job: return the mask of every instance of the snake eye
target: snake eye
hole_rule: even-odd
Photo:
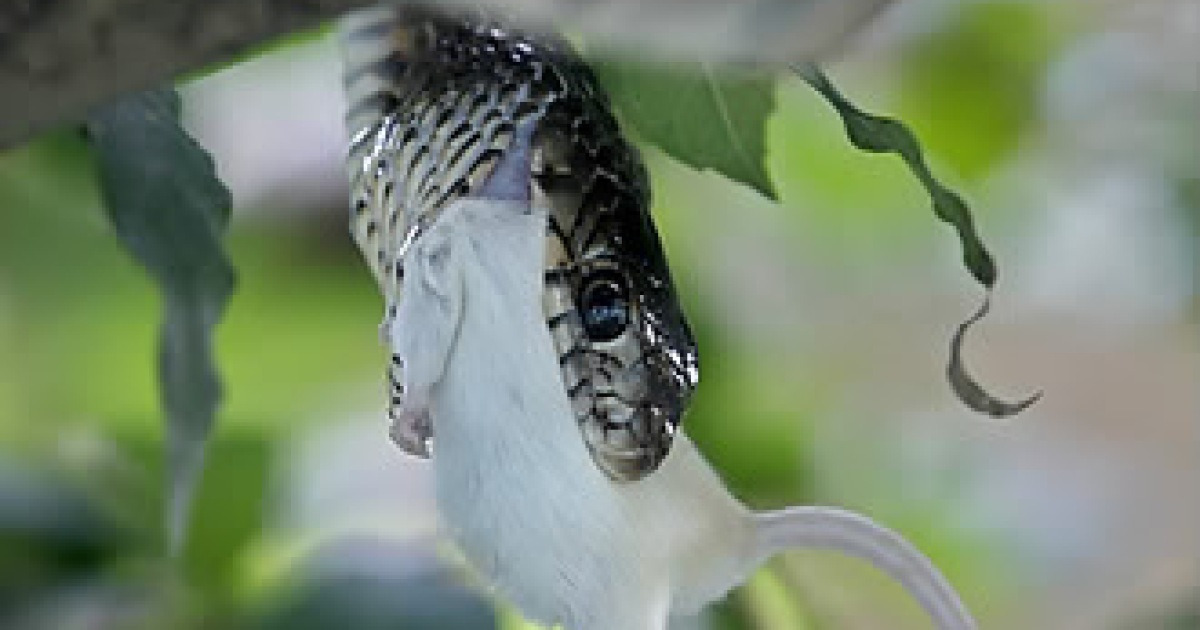
[[[630,306],[625,281],[622,275],[612,270],[604,270],[590,274],[585,278],[579,296],[578,304],[584,330],[589,339],[594,342],[608,342],[618,337],[628,326],[630,319]]]

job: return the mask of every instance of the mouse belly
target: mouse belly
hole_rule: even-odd
[[[475,569],[485,576],[503,597],[511,601],[526,617],[544,624],[563,623],[568,629],[596,627],[598,610],[629,606],[633,597],[641,598],[647,581],[634,532],[627,531],[626,506],[609,480],[595,468],[575,433],[565,434],[579,450],[573,454],[569,445],[556,451],[544,447],[545,441],[527,443],[518,436],[504,436],[479,431],[456,437],[453,431],[440,431],[436,440],[434,460],[437,504],[446,530]],[[504,425],[503,419],[496,418],[492,426]]]

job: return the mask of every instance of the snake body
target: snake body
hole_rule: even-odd
[[[529,201],[548,208],[543,309],[559,359],[562,378],[583,438],[596,465],[615,481],[635,481],[655,470],[664,459],[698,380],[697,348],[678,302],[659,238],[649,213],[650,187],[637,150],[623,138],[605,95],[591,71],[562,38],[519,30],[481,11],[450,16],[421,9],[382,6],[350,16],[342,29],[350,133],[351,233],[385,298],[388,318],[394,316],[402,285],[401,258],[408,242],[455,200],[482,194],[484,184],[509,152],[527,151]],[[389,373],[394,438],[408,452],[426,457],[437,437],[426,419],[404,417],[400,359],[394,355]]]

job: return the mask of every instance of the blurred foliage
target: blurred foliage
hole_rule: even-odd
[[[849,101],[814,64],[797,68],[797,73],[830,103],[841,117],[849,140],[857,148],[869,153],[890,153],[899,155],[929,194],[935,215],[955,229],[961,246],[963,263],[971,274],[988,291],[976,312],[959,324],[951,340],[947,376],[952,389],[961,402],[973,410],[997,418],[1009,417],[1020,413],[1042,397],[1038,393],[1016,402],[1006,402],[993,397],[971,376],[962,361],[962,348],[967,331],[989,312],[992,289],[997,279],[997,270],[994,260],[979,237],[970,209],[960,196],[942,184],[931,171],[918,141],[904,123],[897,120],[864,112]]]
[[[1193,244],[1191,249],[1192,289],[1196,305],[1196,310],[1200,313],[1200,174],[1192,174],[1181,175],[1178,180],[1178,194],[1186,223],[1190,226]],[[1200,166],[1200,150],[1197,150],[1196,164]]]
[[[45,472],[38,472],[26,463],[0,459],[0,610],[11,610],[21,599],[40,587],[81,574],[95,573],[122,551],[127,542],[120,529],[93,506],[79,490]]]
[[[799,68],[796,72],[830,103],[842,119],[848,139],[857,148],[868,153],[888,153],[898,155],[929,194],[935,215],[956,230],[962,247],[964,264],[979,283],[990,289],[995,284],[997,273],[994,261],[984,246],[977,232],[969,209],[963,199],[942,184],[933,174],[928,166],[919,142],[902,122],[894,119],[866,113],[851,103],[815,65]]]
[[[847,142],[843,125],[838,115],[799,80],[782,82],[779,89],[779,113],[768,123],[769,170],[789,211],[785,214],[797,238],[806,238],[822,259],[831,260],[847,270],[872,266],[878,268],[880,255],[886,253],[898,261],[911,252],[929,247],[934,240],[944,236],[939,230],[931,230],[927,215],[910,216],[906,209],[922,207],[927,201],[919,184],[899,161],[886,156],[867,155]]]
[[[90,497],[79,509],[98,510],[131,540],[109,559],[159,564],[163,554],[162,434],[152,359],[157,300],[144,274],[121,249],[103,218],[90,155],[79,134],[63,131],[0,157],[0,243],[0,372],[0,438],[0,462],[7,453],[21,453],[62,472],[63,482]],[[182,575],[208,615],[232,606],[247,545],[263,534],[267,472],[284,435],[316,417],[310,410],[340,395],[345,399],[378,376],[375,327],[379,302],[348,244],[318,231],[250,223],[240,226],[230,242],[231,255],[241,272],[241,291],[235,295],[218,338],[218,358],[233,386],[196,500],[191,531],[183,556]],[[51,562],[74,545],[63,538],[56,549],[20,544],[38,562]],[[27,510],[40,494],[0,495],[0,509]],[[92,520],[72,516],[40,524],[45,540],[59,541],[52,529],[73,522],[86,529]],[[52,235],[52,248],[32,235]],[[17,535],[7,522],[0,536]],[[76,570],[64,580],[77,581],[82,575]],[[2,481],[18,478],[5,469]],[[5,561],[0,572],[18,566]]]
[[[477,630],[497,626],[497,614],[488,602],[468,589],[452,576],[441,572],[428,571],[388,574],[357,572],[352,568],[324,568],[317,566],[306,571],[275,600],[267,603],[264,610],[253,615],[248,630],[415,630],[429,628],[444,630]],[[386,549],[371,549],[375,554]]]
[[[811,463],[807,455],[811,438],[807,430],[810,410],[806,409],[806,396],[780,380],[763,378],[763,371],[753,358],[737,351],[713,324],[713,317],[700,305],[688,306],[688,316],[699,346],[704,348],[701,367],[704,386],[697,389],[686,421],[688,434],[723,477],[733,493],[750,505],[762,507],[811,502],[813,496]]]
[[[221,398],[221,386],[212,355],[212,335],[234,287],[234,272],[224,252],[223,239],[232,204],[231,194],[217,177],[211,156],[181,127],[179,95],[170,87],[133,94],[100,108],[88,118],[87,132],[96,156],[104,205],[118,238],[156,282],[163,302],[157,360],[159,388],[165,416],[171,492],[167,517],[171,547],[175,551],[183,544],[194,490],[203,469],[204,449]]]
[[[965,177],[979,178],[1012,154],[1026,134],[1036,131],[1037,100],[1049,62],[1063,44],[1067,29],[1060,7],[1050,3],[999,1],[961,3],[950,9],[926,36],[913,39],[906,48],[898,79],[899,117],[909,123],[932,151],[937,152]]]
[[[229,388],[193,509],[192,530],[178,567],[164,563],[162,433],[153,365],[158,299],[141,269],[121,250],[99,204],[96,167],[79,133],[58,132],[0,156],[0,628],[61,628],[73,620],[110,620],[93,628],[195,628],[490,627],[523,628],[505,609],[488,607],[457,573],[362,573],[315,561],[341,552],[319,546],[252,588],[264,547],[287,546],[297,534],[273,527],[280,460],[287,456],[290,438],[314,430],[343,410],[365,408],[364,391],[383,396],[376,328],[381,307],[372,282],[336,221],[288,216],[286,221],[237,209],[227,245],[240,281],[216,336],[216,356]],[[689,432],[739,496],[758,508],[823,500],[871,510],[929,554],[985,620],[1010,609],[1019,590],[1013,554],[1004,541],[956,523],[944,498],[911,499],[882,453],[896,445],[863,444],[837,454],[862,470],[864,494],[846,497],[824,486],[814,470],[814,419],[828,412],[837,377],[797,385],[797,374],[820,371],[824,366],[770,363],[743,346],[727,328],[722,306],[702,299],[695,270],[678,267],[708,254],[689,250],[689,236],[708,227],[691,222],[692,179],[655,174],[658,219],[702,353],[702,383],[687,421]],[[1050,4],[1030,2],[959,2],[914,37],[886,67],[896,70],[897,101],[863,100],[912,124],[935,164],[976,184],[1039,132],[1036,102],[1047,69],[1074,34],[1072,23]],[[765,121],[766,175],[787,209],[782,215],[789,243],[812,248],[840,282],[850,283],[856,269],[887,269],[942,239],[921,209],[929,201],[901,163],[860,153],[846,143],[839,118],[795,80],[766,94],[757,87],[743,96],[778,112]],[[796,573],[809,558],[788,559],[755,576],[748,585],[713,607],[706,621],[710,629],[839,627]],[[859,602],[893,602],[891,587],[864,568],[829,589],[864,592]],[[1175,614],[1140,616],[1133,627],[1197,628],[1194,601]],[[1176,179],[1185,210],[1200,226],[1200,183],[1186,166]],[[754,208],[730,207],[734,220],[753,220]],[[719,202],[737,203],[749,196],[726,191]],[[745,133],[757,138],[758,113]],[[340,205],[324,214],[341,218]]]

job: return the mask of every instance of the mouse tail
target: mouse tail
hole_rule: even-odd
[[[798,549],[818,549],[835,551],[867,561],[900,583],[920,604],[940,630],[970,630],[978,627],[955,591],[929,559],[900,535],[862,515],[838,508],[814,506],[800,506],[770,512],[758,513],[752,516],[754,535],[753,553],[756,565],[783,551]]]

